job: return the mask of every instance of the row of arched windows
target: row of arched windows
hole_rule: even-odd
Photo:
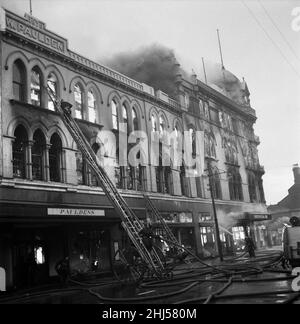
[[[56,132],[50,137],[50,145],[46,145],[46,139],[42,131],[38,128],[34,133],[32,142],[29,141],[27,132],[24,126],[20,125],[15,129],[14,136],[15,138],[13,142],[12,152],[13,174],[15,178],[19,178],[44,181],[64,182],[64,160],[63,162],[62,143],[60,137]]]
[[[18,58],[13,65],[12,74],[13,96],[15,100],[23,102],[28,102],[35,106],[45,107],[50,110],[55,111],[54,104],[47,91],[47,87],[49,87],[54,95],[59,96],[60,92],[60,86],[59,81],[55,73],[51,71],[46,77],[46,81],[44,81],[44,76],[39,66],[34,66],[30,72],[29,79],[27,78],[25,64]],[[91,88],[85,93],[83,86],[78,81],[73,88],[75,108],[75,118],[88,120],[93,123],[97,123],[97,102],[95,90]],[[27,85],[27,80],[29,80],[30,85]]]

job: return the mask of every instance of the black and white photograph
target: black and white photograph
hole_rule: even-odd
[[[112,320],[132,322],[158,320],[200,320],[200,313],[206,304],[300,304],[300,0],[0,0],[0,308],[10,304],[85,304],[94,305],[97,321]]]

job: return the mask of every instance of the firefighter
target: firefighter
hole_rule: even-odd
[[[150,224],[147,224],[140,232],[140,234],[142,238],[143,243],[149,252],[152,250],[153,246],[153,237],[154,237],[152,228]]]
[[[246,236],[245,241],[245,248],[248,253],[249,253],[250,258],[254,258],[256,257],[255,250],[255,246],[254,242],[252,238],[248,236]]]
[[[70,257],[65,257],[65,258],[57,262],[55,269],[57,273],[60,278],[61,282],[63,285],[67,284],[70,275],[69,258]]]

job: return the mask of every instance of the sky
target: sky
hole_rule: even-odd
[[[256,110],[258,119],[254,130],[261,140],[259,148],[260,163],[265,166],[264,186],[268,204],[276,204],[286,196],[289,188],[293,185],[292,165],[300,162],[300,31],[292,27],[292,23],[295,18],[291,12],[300,6],[300,1],[284,0],[121,0],[32,0],[33,15],[46,23],[48,29],[68,39],[69,48],[91,59],[99,61],[119,52],[134,50],[141,46],[157,43],[173,48],[183,67],[188,71],[195,70],[200,79],[203,75],[201,58],[211,62],[220,62],[216,29],[220,30],[225,68],[232,72],[239,78],[245,77],[251,94],[251,105]],[[1,5],[22,15],[29,10],[29,0],[0,0]]]

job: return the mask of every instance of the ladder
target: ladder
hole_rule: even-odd
[[[154,249],[151,252],[146,248],[140,235],[141,230],[145,227],[143,224],[128,205],[117,189],[115,185],[110,179],[106,172],[102,167],[98,158],[84,135],[76,122],[73,118],[71,112],[71,105],[63,100],[58,100],[55,94],[51,88],[47,86],[47,92],[53,103],[56,110],[60,115],[64,124],[73,138],[82,154],[99,181],[102,188],[110,202],[122,220],[122,226],[137,250],[141,258],[145,263],[147,267],[154,276],[161,278],[165,271],[163,263]]]
[[[164,238],[166,239],[168,244],[174,244],[174,247],[178,248],[180,245],[170,228],[167,224],[162,216],[147,194],[144,194],[144,197],[146,201],[146,206],[148,206],[152,212],[154,217],[154,220],[159,222],[162,227],[164,233],[166,237]]]

